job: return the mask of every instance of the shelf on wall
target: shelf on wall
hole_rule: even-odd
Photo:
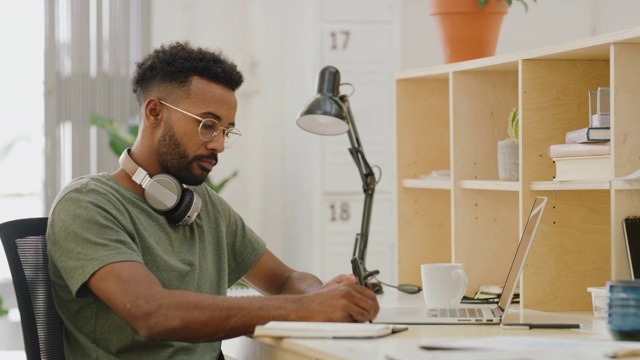
[[[636,179],[632,180],[612,180],[611,183],[611,189],[618,190],[639,190],[640,188],[640,179]]]
[[[617,190],[640,190],[640,179],[635,179],[631,180],[590,180],[554,181],[546,181],[532,182],[530,185],[530,190],[536,191],[537,190],[610,190],[608,189]]]
[[[488,180],[461,180],[459,183],[461,189],[489,190],[506,191],[520,191],[520,182],[516,181],[510,181]]]
[[[520,191],[520,182],[514,181],[482,180],[463,180],[459,182],[460,188],[464,189],[483,190],[510,191]],[[451,190],[452,185],[451,181],[443,180],[434,180],[412,179],[403,179],[402,182],[403,187],[407,188],[424,189],[434,189]]]
[[[450,180],[435,180],[413,179],[403,179],[402,182],[403,187],[407,188],[424,189],[432,189],[451,190],[452,186]]]
[[[530,183],[530,190],[534,191],[547,190],[553,190],[551,191],[560,190],[606,190],[610,189],[610,180],[568,180],[566,181],[536,181]]]

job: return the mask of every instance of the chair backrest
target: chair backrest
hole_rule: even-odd
[[[64,326],[53,302],[45,236],[48,217],[13,220],[0,224],[0,236],[6,255],[11,273],[20,315],[26,355],[28,360],[42,359],[47,360],[64,359],[63,334]]]

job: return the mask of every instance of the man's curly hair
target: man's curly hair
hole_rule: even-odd
[[[133,91],[140,106],[144,103],[146,95],[153,89],[164,89],[176,91],[184,91],[189,89],[191,77],[196,76],[218,83],[234,91],[240,87],[244,79],[242,73],[238,70],[237,66],[218,50],[212,51],[199,47],[194,47],[188,42],[175,42],[156,49],[136,64],[136,71],[132,80]]]

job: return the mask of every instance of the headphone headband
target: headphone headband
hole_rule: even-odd
[[[132,178],[135,182],[142,186],[145,190],[150,180],[147,172],[142,168],[137,165],[130,156],[129,152],[131,148],[127,148],[121,155],[119,159],[119,162],[122,167]]]
[[[143,187],[145,199],[153,209],[164,213],[170,221],[178,225],[187,225],[192,223],[199,212],[201,208],[201,201],[199,197],[189,189],[185,187],[174,177],[168,174],[163,173],[150,177],[146,171],[135,163],[129,154],[130,148],[128,148],[120,155],[119,162],[123,169],[131,176],[132,180]]]

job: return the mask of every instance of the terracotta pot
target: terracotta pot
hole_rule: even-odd
[[[496,47],[503,18],[509,7],[505,0],[489,0],[480,11],[478,0],[430,0],[430,13],[435,19],[440,30],[441,42],[443,49],[445,63],[450,63],[495,55]]]

